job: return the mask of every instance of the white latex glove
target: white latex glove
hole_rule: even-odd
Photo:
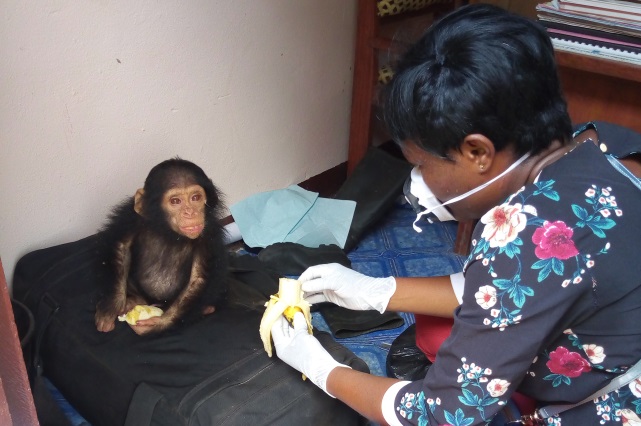
[[[277,356],[286,363],[303,374],[317,386],[331,396],[327,391],[326,387],[327,377],[334,368],[339,367],[352,368],[338,362],[331,356],[314,336],[308,333],[308,328],[305,318],[301,312],[297,312],[294,317],[293,326],[281,315],[272,327],[272,337]]]
[[[369,277],[337,263],[332,263],[313,266],[307,269],[299,278],[302,283],[302,289],[305,294],[305,299],[311,303],[330,302],[343,307],[354,310],[376,310],[383,313],[396,289],[396,282],[393,277],[379,278]]]

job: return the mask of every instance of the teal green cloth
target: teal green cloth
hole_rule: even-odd
[[[292,185],[284,189],[269,191],[253,195],[231,206],[230,211],[239,229],[245,244],[250,247],[263,247],[280,242],[293,242],[309,247],[317,247],[324,244],[333,244],[344,247],[356,206],[356,202],[348,200],[338,200],[319,197],[318,193],[308,191],[296,185]]]

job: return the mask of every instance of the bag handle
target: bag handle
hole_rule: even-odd
[[[527,426],[532,426],[541,424],[545,424],[544,419],[560,414],[560,413],[581,405],[598,397],[605,395],[630,383],[641,376],[641,360],[639,360],[623,374],[618,376],[613,379],[605,386],[579,402],[571,404],[565,404],[549,405],[538,409],[531,415],[523,415],[520,424]]]

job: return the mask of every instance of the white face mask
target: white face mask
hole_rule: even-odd
[[[431,215],[426,218],[431,224],[435,221],[445,221],[456,220],[445,206],[459,201],[470,196],[483,189],[513,170],[529,157],[530,153],[526,153],[514,163],[501,173],[490,180],[470,190],[443,203],[436,198],[424,181],[418,167],[414,167],[411,172],[409,181],[405,185],[404,191],[406,195],[406,199],[415,207],[415,202],[426,209],[418,213],[417,217],[413,224],[413,228],[419,233],[423,231],[416,225],[423,215]]]

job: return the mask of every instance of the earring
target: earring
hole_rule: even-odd
[[[483,164],[479,165],[480,170],[484,170],[485,166],[486,165]]]

